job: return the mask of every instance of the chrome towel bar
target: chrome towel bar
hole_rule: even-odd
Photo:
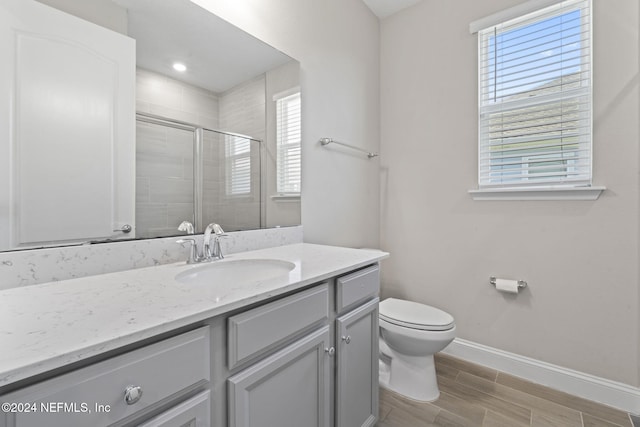
[[[332,143],[343,146],[365,153],[369,159],[379,156],[379,154],[377,153],[371,152],[349,144],[337,141],[331,138],[324,137],[319,140],[321,144],[321,145],[325,146],[331,143]]]

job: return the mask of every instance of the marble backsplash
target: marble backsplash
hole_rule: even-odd
[[[176,243],[177,237],[163,238],[41,249],[7,252],[0,253],[0,290],[43,283],[70,279],[182,261],[186,260],[189,249]],[[229,254],[303,242],[303,226],[288,227],[231,232],[221,240],[221,246],[224,254]],[[202,234],[197,237],[201,245]]]

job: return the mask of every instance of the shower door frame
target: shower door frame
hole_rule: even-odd
[[[265,164],[265,153],[263,140],[246,135],[209,128],[195,124],[161,116],[142,112],[136,112],[136,122],[140,122],[169,127],[182,130],[193,132],[193,177],[194,183],[193,187],[194,195],[194,228],[197,232],[204,229],[203,218],[204,178],[204,158],[203,154],[204,136],[204,132],[207,131],[223,135],[245,138],[258,143],[260,165],[259,163],[260,172],[259,170],[260,181],[258,189],[259,211],[259,229],[265,228],[265,204],[263,199],[264,189],[263,168]]]

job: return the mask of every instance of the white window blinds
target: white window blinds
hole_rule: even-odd
[[[225,135],[226,169],[226,195],[248,195],[251,191],[251,140],[245,137],[230,135]]]
[[[276,99],[277,167],[277,192],[280,194],[299,194],[301,187],[301,102],[300,91],[293,94]]]
[[[554,5],[479,31],[479,188],[584,186],[591,184],[591,17],[589,0],[561,1]]]

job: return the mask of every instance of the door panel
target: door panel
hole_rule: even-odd
[[[329,357],[326,353],[330,340],[329,325],[311,334],[229,379],[229,427],[263,427],[267,426],[288,427],[331,427],[329,414],[330,378]]]
[[[378,298],[359,307],[337,319],[336,338],[337,344],[336,417],[336,427],[348,427],[373,426],[377,420],[378,412]]]
[[[134,226],[135,116],[135,40],[31,0],[5,0],[0,7],[0,54],[5,59],[0,65],[0,114],[0,183],[0,221],[5,233],[0,234],[0,250],[43,245],[53,242],[70,242],[104,238],[134,237],[134,232],[127,234],[116,231],[126,224]]]

